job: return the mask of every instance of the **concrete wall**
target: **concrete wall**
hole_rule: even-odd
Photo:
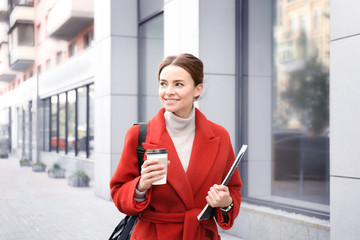
[[[130,0],[114,1],[110,1],[94,0],[94,22],[95,47],[97,63],[95,67],[95,124],[94,128],[95,164],[94,168],[95,186],[95,194],[100,197],[110,200],[110,192],[109,185],[110,179],[115,170],[121,155],[125,133],[132,123],[137,122],[137,28],[137,1]]]
[[[360,194],[360,164],[359,160],[360,152],[360,127],[359,123],[360,115],[360,101],[359,97],[360,89],[360,71],[359,67],[360,57],[360,49],[359,45],[360,39],[360,15],[358,14],[360,7],[360,2],[356,0],[350,0],[345,2],[340,0],[331,0],[330,3],[330,67],[330,140],[330,208],[331,230],[331,239],[359,239],[360,233],[360,223],[357,219],[360,214],[359,202]]]
[[[330,238],[330,226],[329,221],[318,219],[274,209],[266,207],[248,204],[243,202],[241,208],[240,213],[235,222],[235,227],[226,231],[220,231],[232,236],[242,237],[240,239],[250,240],[289,240],[287,239],[296,240],[326,240]]]

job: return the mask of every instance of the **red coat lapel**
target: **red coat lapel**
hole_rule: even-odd
[[[189,166],[187,171],[187,175],[192,188],[193,194],[196,194],[202,185],[208,175],[211,168],[214,162],[218,151],[220,139],[217,137],[209,126],[209,123],[205,116],[198,110],[196,108],[196,128],[195,137],[191,154]]]
[[[173,143],[166,129],[164,117],[164,113],[165,109],[161,109],[155,117],[149,122],[148,131],[148,136],[146,141],[143,145],[146,151],[149,149],[163,148],[167,149],[168,153],[168,158],[171,162],[168,168],[168,178],[167,176],[168,184],[174,188],[184,203],[187,208],[194,208],[194,202],[191,185],[186,175]]]

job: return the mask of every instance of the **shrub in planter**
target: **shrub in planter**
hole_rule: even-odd
[[[21,167],[28,167],[32,166],[31,161],[27,159],[21,159],[19,162]]]
[[[77,187],[89,187],[90,178],[89,177],[84,171],[78,171],[76,172],[68,178],[68,183],[70,186]]]
[[[35,172],[45,172],[46,166],[45,164],[41,162],[36,162],[38,163],[34,163],[32,166],[32,170]]]
[[[61,167],[59,164],[55,163],[52,168],[51,167],[48,171],[48,176],[52,178],[65,178],[66,170],[62,168]]]

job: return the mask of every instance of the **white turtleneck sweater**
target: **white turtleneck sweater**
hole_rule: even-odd
[[[188,168],[191,153],[194,139],[195,135],[195,106],[193,108],[188,117],[189,118],[181,118],[177,116],[171,112],[165,110],[164,116],[167,130],[175,146],[177,153],[185,171],[186,172]]]
[[[175,146],[177,153],[185,171],[186,172],[188,168],[194,139],[195,135],[195,106],[193,108],[188,117],[189,118],[181,118],[177,116],[171,112],[165,110],[164,116],[165,120],[166,128]],[[146,191],[141,192],[136,189],[134,198],[136,202],[141,202],[145,201],[145,197]]]

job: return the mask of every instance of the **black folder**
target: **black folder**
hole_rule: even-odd
[[[247,148],[247,145],[242,145],[242,146],[236,158],[227,175],[224,180],[223,179],[222,185],[227,185],[235,170],[239,164]],[[209,218],[213,216],[213,210],[214,210],[208,203],[203,209],[199,215],[197,217],[198,220],[204,220]]]

